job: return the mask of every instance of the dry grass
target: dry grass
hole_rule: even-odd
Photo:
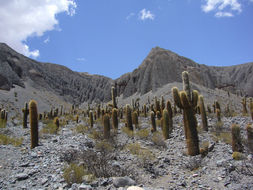
[[[15,146],[21,146],[23,142],[23,138],[18,138],[12,137],[2,134],[0,134],[0,144],[5,145],[11,144]]]

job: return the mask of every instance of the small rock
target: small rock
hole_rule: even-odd
[[[25,180],[29,177],[28,174],[24,173],[21,173],[16,175],[16,179],[20,181],[23,180]]]
[[[127,177],[117,177],[113,178],[113,185],[118,188],[119,187],[131,186],[136,184],[136,182],[132,179],[131,178],[126,176]]]
[[[136,186],[131,186],[126,189],[128,190],[145,190],[143,188]]]
[[[90,185],[82,184],[81,184],[78,189],[79,190],[92,190],[93,189]]]
[[[192,177],[196,177],[200,175],[197,174],[193,174]]]
[[[27,163],[23,163],[19,166],[22,167],[28,167],[29,166],[29,162],[25,162]]]
[[[41,181],[41,185],[43,185],[47,183],[48,179],[47,178],[43,178]]]

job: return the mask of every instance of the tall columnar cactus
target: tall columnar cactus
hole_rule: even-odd
[[[100,103],[97,108],[97,117],[100,118],[101,112],[101,110]]]
[[[135,129],[138,129],[139,128],[138,123],[139,123],[138,120],[138,115],[136,111],[135,110],[132,114],[132,119],[134,126],[135,124]]]
[[[58,131],[60,126],[59,118],[57,117],[54,118],[54,123],[56,126],[56,131]]]
[[[166,104],[166,108],[168,112],[169,116],[170,120],[169,118],[170,123],[169,126],[171,126],[170,129],[170,134],[172,132],[173,126],[173,113],[171,105],[171,102],[168,100]]]
[[[156,132],[156,126],[155,115],[153,111],[152,110],[150,115],[151,117],[151,123],[152,127],[151,130],[152,134],[154,132]]]
[[[201,94],[199,97],[199,102],[198,102],[201,115],[202,122],[202,126],[203,130],[208,131],[208,125],[207,120],[205,107],[203,97]]]
[[[133,131],[132,116],[132,112],[129,104],[127,104],[126,107],[126,120],[127,126],[129,130]]]
[[[243,108],[243,114],[247,114],[248,113],[247,108],[247,101],[246,97],[243,97],[242,99],[242,103],[241,101]]]
[[[76,123],[79,123],[79,115],[76,115],[76,119],[75,117]]]
[[[155,110],[157,114],[158,110],[160,113],[161,109],[160,106],[160,102],[158,100],[156,96],[155,97]]]
[[[165,108],[165,103],[163,95],[161,98],[161,108],[160,112],[162,113]]]
[[[216,114],[218,122],[221,122],[221,114],[220,109],[216,109]]]
[[[252,121],[253,119],[253,102],[251,97],[250,99],[249,105]]]
[[[38,117],[37,106],[37,102],[35,100],[31,100],[29,103],[29,108],[30,122],[31,138],[31,148],[36,148],[34,147],[38,146]]]
[[[93,122],[94,124],[93,119],[93,113],[91,109],[89,112],[89,117],[90,127],[93,128]]]
[[[218,109],[221,111],[221,109],[220,105],[218,101],[215,101],[215,113],[217,108]]]
[[[250,153],[253,153],[253,128],[249,123],[246,128],[247,134],[247,142]]]
[[[161,118],[161,112],[160,111],[156,111],[156,115],[158,120],[162,119]]]
[[[147,109],[146,104],[144,104],[143,109],[144,116],[146,119],[147,115]]]
[[[233,123],[231,127],[232,129],[232,148],[233,152],[242,152],[243,149],[242,142],[240,134],[240,127],[238,125],[234,124]]]
[[[113,108],[112,111],[112,122],[114,130],[117,130],[118,128],[118,110],[115,108]]]
[[[179,108],[183,109],[183,113],[184,127],[185,134],[188,151],[188,154],[192,156],[200,154],[199,153],[199,142],[197,128],[197,121],[195,115],[195,109],[197,105],[198,97],[198,92],[196,91],[191,91],[190,89],[188,73],[183,71],[182,76],[185,91],[181,91],[180,94],[176,87],[172,88],[173,95],[175,103]]]
[[[108,114],[105,114],[103,118],[104,132],[104,137],[105,139],[109,139],[110,137],[110,118]]]
[[[162,128],[163,136],[165,140],[169,138],[170,134],[170,133],[172,126],[170,126],[171,122],[170,121],[172,118],[169,117],[169,114],[167,110],[165,108],[163,111],[162,124]]]
[[[113,108],[117,108],[116,101],[116,93],[115,88],[113,85],[111,89],[112,102]]]

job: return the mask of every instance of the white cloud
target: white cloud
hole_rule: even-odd
[[[216,12],[215,15],[217,17],[232,17],[234,12],[241,13],[242,11],[242,7],[240,2],[239,4],[239,0],[205,0],[205,4],[203,5],[202,6],[202,10],[207,13],[212,11]]]
[[[152,14],[149,10],[146,10],[145,8],[143,9],[139,12],[139,19],[144,20],[148,19],[153,20],[154,20],[155,16],[156,15]]]
[[[75,13],[75,9],[77,6],[74,0],[21,0],[0,0],[0,41],[6,43],[18,52],[23,54],[27,56],[35,57],[35,58],[39,56],[39,50],[35,50],[31,51],[26,43],[27,38],[36,36],[41,37],[47,31],[57,29],[58,21],[56,18],[57,13],[65,12],[72,17]]]
[[[136,14],[134,13],[130,13],[126,18],[126,20],[128,20]]]
[[[80,58],[75,59],[80,62],[85,62],[86,60],[86,59],[82,57]]]
[[[50,42],[50,38],[48,36],[43,42],[46,44]]]
[[[228,12],[217,12],[215,15],[215,17],[233,17],[234,15],[232,13]]]

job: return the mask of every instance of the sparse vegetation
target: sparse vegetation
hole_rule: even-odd
[[[5,145],[12,144],[14,146],[21,146],[23,142],[23,138],[10,137],[10,136],[4,134],[0,134],[0,144]]]

